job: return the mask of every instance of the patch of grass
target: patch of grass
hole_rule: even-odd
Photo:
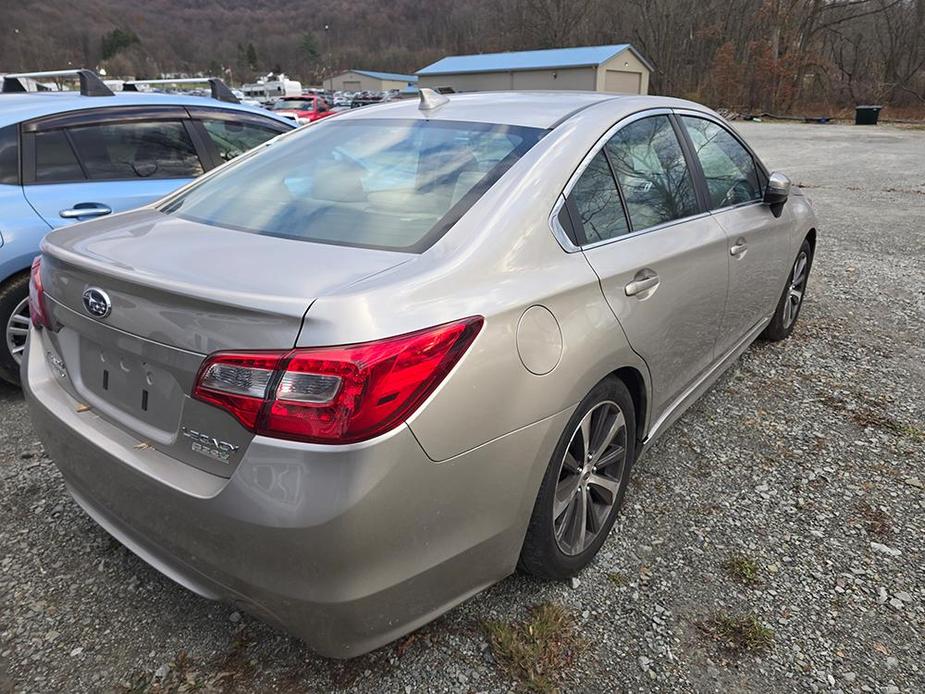
[[[857,503],[857,513],[868,533],[880,537],[889,537],[892,533],[892,520],[888,514],[879,508],[871,506],[868,502],[862,500]]]
[[[512,622],[489,621],[485,625],[494,658],[508,674],[515,679],[524,690],[544,693],[558,691],[557,684],[585,647],[584,641],[580,638],[572,616],[564,607],[547,601],[532,608],[526,619]]]
[[[824,404],[834,410],[848,415],[856,425],[862,428],[872,428],[882,430],[900,438],[906,438],[914,442],[925,442],[925,431],[917,426],[898,421],[882,410],[886,407],[883,403],[863,395],[857,395],[855,399],[860,406],[853,409],[849,409],[845,400],[837,396],[825,395],[819,399]]]
[[[198,669],[185,651],[180,651],[167,665],[167,671],[161,677],[157,671],[152,672],[136,671],[127,680],[116,686],[115,691],[121,694],[184,694],[203,691],[208,692],[226,691],[233,687],[237,678],[253,674],[253,666],[244,662],[244,652],[250,641],[240,636],[232,644],[232,648],[216,662],[209,664],[201,664],[197,667],[210,672],[203,672]]]
[[[120,684],[116,690],[125,694],[159,694],[169,692],[190,692],[200,690],[211,684],[218,686],[223,678],[209,684],[196,672],[192,668],[192,664],[186,651],[181,651],[167,664],[168,668],[163,677],[159,677],[156,672],[149,672],[137,671],[130,676],[129,680]]]
[[[719,613],[695,624],[701,632],[718,642],[723,648],[734,654],[742,654],[746,653],[759,654],[766,652],[772,647],[774,636],[774,631],[765,625],[753,614],[730,615],[725,613]]]
[[[738,582],[748,587],[755,587],[761,584],[760,573],[760,568],[757,562],[751,557],[741,554],[737,554],[729,558],[722,566],[728,575]]]
[[[916,426],[890,419],[887,424],[888,430],[898,436],[907,438],[913,441],[925,443],[925,430]]]
[[[607,574],[608,580],[615,586],[619,588],[628,585],[629,581],[627,577],[622,573],[618,571],[614,571]]]
[[[900,422],[889,416],[871,409],[861,409],[852,414],[852,419],[862,428],[868,427],[880,429],[902,438],[908,438],[914,441],[925,441],[925,431],[915,426]]]

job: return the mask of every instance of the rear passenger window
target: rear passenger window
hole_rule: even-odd
[[[149,178],[190,178],[200,175],[204,170],[183,122],[132,122],[75,127],[68,131],[89,178],[95,180]]]
[[[573,188],[569,196],[577,211],[584,235],[584,242],[590,244],[613,238],[628,233],[628,224],[610,166],[603,150],[596,154]]]
[[[19,142],[18,127],[15,125],[0,128],[0,184],[19,184]]]
[[[203,125],[216,147],[222,161],[229,161],[275,137],[280,132],[252,124],[223,120],[202,120]]]
[[[704,119],[684,116],[682,120],[687,130],[704,173],[711,201],[711,210],[751,201],[761,200],[763,196],[756,165],[750,153],[727,131],[719,125]]]
[[[63,130],[53,130],[35,133],[36,181],[42,183],[60,182],[84,180],[84,175],[82,170]]]
[[[644,118],[629,124],[618,131],[606,146],[620,184],[634,230],[639,230],[696,214],[698,209],[692,178],[687,166],[683,151],[668,117],[660,115]]]

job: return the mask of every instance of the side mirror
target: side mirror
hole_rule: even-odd
[[[772,172],[769,179],[763,198],[764,202],[772,207],[782,205],[786,202],[789,196],[791,188],[791,181],[785,174],[778,172]]]

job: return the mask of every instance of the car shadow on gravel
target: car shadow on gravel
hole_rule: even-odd
[[[0,403],[10,403],[21,402],[24,400],[22,391],[19,387],[9,384],[4,381],[0,380]]]

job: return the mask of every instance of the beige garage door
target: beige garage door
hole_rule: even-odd
[[[641,73],[610,70],[606,70],[605,75],[605,92],[630,93],[636,94],[640,93],[641,83]]]
[[[361,81],[355,81],[345,80],[343,83],[343,91],[360,91]]]

